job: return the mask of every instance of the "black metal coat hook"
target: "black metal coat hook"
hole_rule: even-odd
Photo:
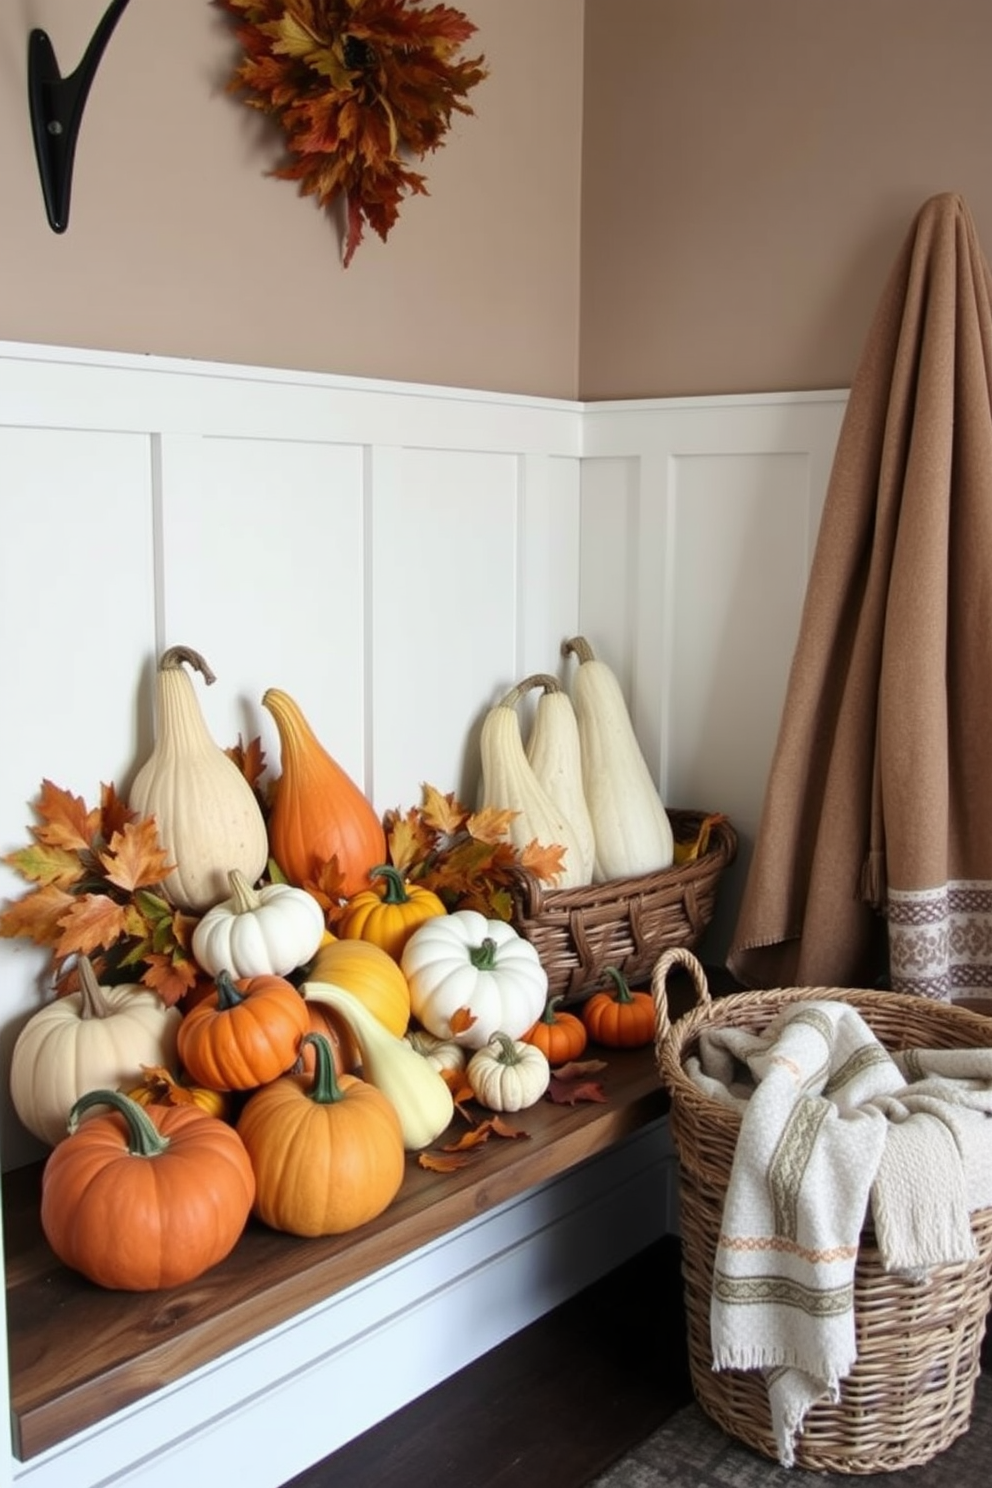
[[[33,138],[48,220],[54,232],[65,232],[68,221],[73,166],[77,137],[86,100],[98,66],[111,35],[130,0],[111,0],[76,69],[63,79],[48,34],[37,28],[30,31],[28,48],[28,97]]]

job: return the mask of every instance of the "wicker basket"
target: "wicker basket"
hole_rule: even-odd
[[[570,889],[546,890],[532,874],[520,871],[514,891],[513,926],[536,947],[548,975],[548,996],[560,996],[567,1002],[580,1000],[598,988],[611,985],[605,968],[616,967],[630,983],[647,981],[661,952],[668,946],[696,948],[713,915],[720,876],[736,855],[738,837],[728,821],[720,818],[711,829],[707,851],[696,860],[658,872]],[[697,836],[706,813],[671,809],[668,813],[676,841],[691,841]]]
[[[800,999],[835,999],[853,1004],[885,1048],[972,1048],[992,1045],[992,1021],[966,1009],[901,993],[831,988],[796,988],[737,993],[711,1000],[702,968],[691,954],[675,948],[662,954],[651,978],[656,1008],[656,1051],[661,1079],[671,1095],[670,1125],[679,1161],[679,1195],[690,1368],[695,1395],[702,1409],[727,1433],[767,1457],[777,1458],[766,1387],[759,1372],[714,1371],[710,1342],[710,1297],[717,1241],[740,1122],[740,1112],[705,1095],[685,1072],[684,1061],[697,1050],[702,1029],[729,1026],[759,1033],[785,1004]],[[835,1403],[816,1402],[796,1443],[795,1466],[814,1471],[855,1474],[886,1472],[926,1463],[968,1430],[992,1285],[992,1208],[971,1213],[977,1260],[936,1268],[923,1286],[885,1271],[869,1228],[862,1232],[854,1283],[857,1360]],[[698,1004],[672,1024],[668,1018],[666,984],[670,969],[684,965],[692,979]]]

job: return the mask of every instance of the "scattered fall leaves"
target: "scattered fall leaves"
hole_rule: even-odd
[[[440,146],[456,112],[472,115],[466,94],[486,77],[485,58],[460,59],[458,54],[478,29],[462,12],[445,4],[418,4],[411,0],[215,0],[236,19],[236,36],[245,53],[228,84],[228,91],[244,93],[244,102],[274,119],[284,132],[289,161],[270,172],[278,178],[298,181],[301,194],[314,196],[320,208],[330,209],[341,199],[346,210],[343,264],[348,266],[368,224],[384,240],[395,223],[404,194],[428,194],[424,176],[408,164]]]
[[[113,785],[101,785],[100,806],[93,808],[45,778],[33,807],[37,821],[30,828],[31,844],[4,857],[4,861],[34,886],[0,913],[0,938],[24,937],[51,950],[56,993],[68,992],[76,986],[75,957],[89,955],[98,978],[107,982],[137,981],[157,992],[168,1006],[174,1004],[196,981],[197,969],[188,946],[194,919],[173,908],[156,890],[172,867],[159,843],[154,820],[138,818],[118,796]]]
[[[712,813],[703,817],[699,824],[698,831],[693,838],[683,841],[676,841],[674,845],[674,864],[678,866],[695,861],[704,856],[709,848],[709,840],[713,828],[729,819],[722,813]]]

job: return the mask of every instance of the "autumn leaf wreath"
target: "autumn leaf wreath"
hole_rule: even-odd
[[[444,4],[423,5],[411,0],[214,0],[237,19],[236,34],[245,54],[227,86],[231,93],[243,93],[245,103],[274,118],[283,129],[289,159],[270,173],[278,178],[298,181],[301,194],[314,196],[322,209],[344,202],[346,222],[343,261],[348,266],[368,224],[385,242],[406,193],[428,194],[424,176],[408,164],[439,147],[455,113],[473,114],[465,96],[487,75],[484,56],[461,60],[457,54],[478,28],[460,11]]]

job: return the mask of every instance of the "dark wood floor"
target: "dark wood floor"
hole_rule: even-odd
[[[622,1267],[292,1481],[286,1488],[473,1488],[581,1488],[691,1398],[686,1357],[679,1242],[670,1237],[656,1243]]]

